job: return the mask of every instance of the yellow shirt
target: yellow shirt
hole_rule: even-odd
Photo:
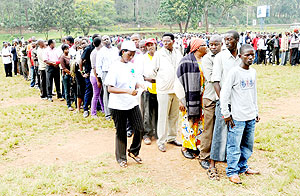
[[[156,83],[152,83],[152,88],[148,88],[148,91],[152,94],[157,94],[156,89]],[[153,59],[153,55],[152,57],[149,53],[148,56],[150,59],[151,61]]]

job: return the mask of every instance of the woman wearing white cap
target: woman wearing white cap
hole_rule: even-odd
[[[141,113],[138,105],[138,101],[135,97],[138,93],[137,89],[142,86],[138,83],[137,78],[135,74],[134,65],[130,62],[134,56],[137,49],[133,41],[124,41],[121,47],[121,50],[119,54],[121,58],[113,64],[110,69],[105,80],[105,83],[108,87],[108,92],[110,93],[108,106],[112,112],[112,116],[116,129],[116,148],[115,152],[116,158],[121,167],[127,167],[127,159],[126,155],[127,143],[126,127],[127,119],[129,120],[132,126],[135,131],[132,143],[128,152],[128,156],[134,159],[137,163],[141,164],[142,162],[141,158],[138,157],[141,146],[141,142],[142,134],[144,129],[143,124]]]

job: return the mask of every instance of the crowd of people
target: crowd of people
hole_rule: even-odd
[[[292,66],[299,63],[299,33],[297,29],[292,34],[286,33],[282,36],[247,32],[246,34],[230,31],[224,34],[178,34],[166,33],[160,38],[141,39],[140,34],[134,34],[130,36],[102,36],[95,34],[90,37],[76,37],[68,36],[61,39],[61,45],[57,47],[55,40],[50,39],[46,41],[32,37],[27,41],[15,39],[11,45],[5,41],[2,51],[2,57],[7,77],[12,77],[12,69],[15,75],[22,75],[25,80],[30,80],[30,87],[39,89],[41,99],[53,102],[52,96],[56,94],[59,100],[66,101],[67,109],[79,114],[83,108],[83,117],[98,118],[97,113],[103,112],[107,121],[113,120],[116,128],[116,141],[115,154],[117,161],[121,167],[127,167],[127,155],[141,165],[142,160],[139,156],[142,141],[149,146],[155,139],[160,152],[165,152],[170,145],[181,147],[182,154],[185,158],[192,159],[198,158],[200,164],[206,171],[210,180],[219,180],[219,176],[215,162],[227,162],[226,173],[232,183],[242,184],[238,174],[259,174],[259,172],[250,168],[247,163],[253,151],[255,123],[259,122],[257,102],[256,71],[250,67],[253,63],[266,63],[269,59],[274,63],[279,64],[279,54],[281,50],[281,65],[285,65],[289,58]],[[131,147],[127,151],[127,137],[133,137]],[[177,141],[179,131],[183,142]]]

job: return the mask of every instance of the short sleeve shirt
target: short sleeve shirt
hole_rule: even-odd
[[[130,63],[123,63],[119,61],[116,61],[110,69],[106,77],[104,84],[108,86],[111,86],[122,89],[135,89],[136,84],[137,80],[133,64],[129,62]],[[134,96],[127,94],[120,94],[110,93],[108,107],[112,109],[123,110],[129,110],[133,108],[138,105],[138,101],[135,96]]]
[[[91,69],[91,64],[90,57],[91,53],[94,48],[93,44],[91,44],[85,48],[81,56],[81,59],[84,60],[85,60],[84,69],[85,73],[90,73]]]

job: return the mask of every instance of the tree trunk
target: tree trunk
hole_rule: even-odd
[[[26,21],[26,25],[29,26],[28,12],[28,8],[26,6],[25,8],[25,13]]]
[[[182,33],[182,29],[183,31],[182,26],[181,22],[180,21],[178,24],[180,29],[180,33]]]
[[[171,32],[173,32],[172,25],[169,25],[170,31]]]
[[[205,18],[205,22],[206,32],[210,31],[209,30],[208,17],[208,8],[206,4],[205,6],[204,14]]]
[[[188,29],[189,22],[191,17],[192,12],[190,11],[188,15],[187,21],[186,21],[184,33],[186,33]]]

